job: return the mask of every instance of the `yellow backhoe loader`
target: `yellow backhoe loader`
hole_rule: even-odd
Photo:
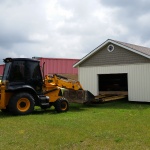
[[[59,112],[64,112],[68,111],[69,107],[69,102],[87,103],[91,101],[95,98],[94,97],[89,91],[84,91],[80,83],[76,81],[71,81],[64,77],[55,74],[55,75],[50,76],[42,74],[39,63],[40,63],[38,60],[26,58],[6,58],[5,60],[4,58],[5,66],[2,79],[0,85],[0,107],[1,111],[5,112],[9,112],[16,115],[24,115],[29,114],[33,112],[35,106],[39,106],[44,109],[49,108],[54,105],[56,111]]]

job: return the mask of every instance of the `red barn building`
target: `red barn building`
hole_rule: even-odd
[[[73,59],[57,58],[38,58],[36,59],[40,60],[40,64],[42,67],[44,62],[45,63],[44,68],[44,73],[45,75],[52,74],[59,74],[67,77],[70,78],[77,80],[78,80],[78,68],[73,68],[73,65],[79,61],[79,59]]]

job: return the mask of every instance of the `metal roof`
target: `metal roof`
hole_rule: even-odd
[[[83,62],[88,58],[90,57],[102,48],[109,43],[112,43],[121,47],[125,49],[136,53],[150,59],[150,48],[145,47],[132,44],[127,43],[114,40],[110,39],[107,40],[99,46],[85,56],[79,61],[75,64],[74,63],[73,67],[76,67]]]

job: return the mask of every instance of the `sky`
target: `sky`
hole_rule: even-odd
[[[0,63],[2,63],[2,60],[7,57],[20,58],[44,57],[49,58],[71,58],[80,59],[86,55],[91,51],[104,42],[108,39],[111,39],[129,43],[143,46],[150,47],[150,0],[1,0],[0,3]]]

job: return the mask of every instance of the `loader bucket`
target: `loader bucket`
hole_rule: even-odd
[[[95,97],[90,91],[84,90],[72,90],[64,89],[63,91],[63,95],[68,101],[72,103],[76,103],[87,104],[88,102],[88,104],[92,102],[93,100],[94,102]]]

